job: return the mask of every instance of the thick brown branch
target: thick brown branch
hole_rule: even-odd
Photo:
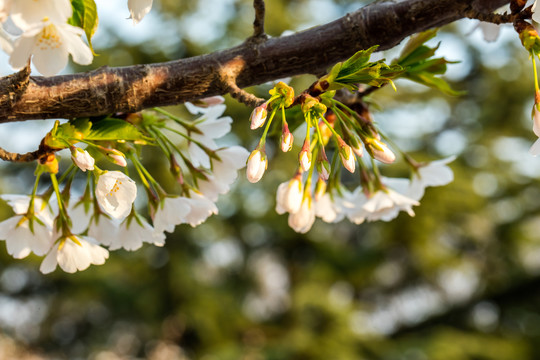
[[[246,87],[285,77],[309,73],[319,73],[335,63],[349,57],[357,51],[378,44],[381,50],[391,48],[411,34],[443,25],[464,17],[470,11],[489,12],[509,2],[509,0],[387,0],[376,2],[333,22],[285,37],[269,39],[259,44],[247,42],[234,48],[206,55],[164,63],[116,68],[104,67],[88,73],[51,77],[32,77],[24,93],[14,102],[0,99],[0,122],[48,118],[68,118],[103,115],[118,112],[134,112],[150,107],[170,105],[229,92],[230,88],[223,83],[223,74],[232,74],[240,88]]]

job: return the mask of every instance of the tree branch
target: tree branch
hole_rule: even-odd
[[[254,0],[253,5],[255,12],[255,19],[253,24],[254,30],[253,34],[252,39],[262,38],[263,40],[267,39],[267,34],[266,36],[264,26],[265,8],[265,4],[264,0]]]
[[[222,79],[233,80],[240,89],[246,87],[285,77],[309,73],[320,73],[332,65],[349,57],[359,50],[368,48],[373,45],[380,45],[380,50],[391,48],[413,33],[440,26],[464,17],[472,10],[488,14],[511,0],[386,0],[376,2],[330,23],[285,37],[269,39],[259,44],[248,41],[234,48],[196,57],[163,63],[114,68],[104,67],[88,73],[50,77],[31,77],[27,87],[15,100],[0,98],[0,123],[32,119],[67,118],[104,115],[116,112],[135,112],[150,107],[172,105],[201,98],[229,93],[230,85]]]

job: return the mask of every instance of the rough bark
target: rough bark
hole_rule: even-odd
[[[335,63],[349,57],[357,51],[378,44],[381,50],[391,48],[410,35],[430,28],[437,27],[467,16],[474,12],[490,12],[511,0],[387,0],[376,2],[330,23],[289,36],[258,41],[248,41],[234,48],[201,56],[164,63],[113,68],[105,67],[86,73],[45,78],[32,76],[19,93],[13,93],[12,87],[3,87],[0,91],[0,122],[53,118],[68,118],[103,115],[115,112],[134,112],[149,107],[171,105],[209,96],[228,93],[232,82],[242,88],[285,77],[308,73],[319,74]]]

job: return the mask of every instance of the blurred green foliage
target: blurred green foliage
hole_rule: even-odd
[[[204,359],[270,359],[499,360],[540,358],[540,169],[539,161],[526,153],[535,138],[529,116],[533,98],[532,69],[516,35],[509,28],[494,46],[482,42],[476,33],[470,35],[472,21],[443,28],[436,39],[449,59],[464,61],[450,79],[456,89],[467,91],[466,96],[450,97],[405,81],[397,83],[398,93],[387,87],[371,96],[380,109],[373,114],[384,130],[418,160],[430,160],[456,153],[460,157],[451,164],[456,180],[444,188],[429,188],[413,219],[402,213],[394,222],[353,225],[346,221],[333,225],[318,221],[306,236],[294,233],[287,225],[287,218],[273,212],[275,188],[293,174],[295,157],[278,154],[269,147],[270,169],[260,183],[250,185],[241,175],[234,192],[219,199],[220,214],[197,228],[178,226],[164,248],[146,247],[136,252],[114,251],[107,263],[72,275],[58,271],[46,277],[37,272],[40,259],[17,261],[0,251],[0,330],[47,359],[161,359]],[[101,25],[113,39],[107,46],[94,42],[98,56],[93,66],[155,62],[187,57],[237,44],[250,35],[252,18],[251,1],[229,1],[210,42],[192,43],[182,24],[212,10],[212,1],[159,1],[152,10],[177,38],[167,50],[160,47],[160,36],[139,45],[114,36],[114,26]],[[315,10],[329,1],[267,1],[267,32],[273,36],[303,26],[319,15]],[[233,131],[244,146],[251,150],[259,135],[248,131],[249,108],[228,99],[228,114],[234,118]],[[10,179],[31,179],[31,167],[4,166],[3,192],[15,191]],[[166,179],[167,164],[156,161],[151,150],[142,159],[161,178]],[[361,1],[335,1],[336,14],[361,6]],[[408,176],[403,164],[383,167],[387,176]],[[313,78],[303,77],[291,80],[297,91],[310,84]],[[260,96],[267,96],[268,85],[250,89]],[[10,212],[3,204],[1,213],[5,218]],[[32,184],[19,183],[19,191]]]

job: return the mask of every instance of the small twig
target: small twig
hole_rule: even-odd
[[[264,27],[265,9],[265,4],[264,0],[254,0],[253,5],[255,12],[255,19],[253,23],[254,32],[251,38],[267,39],[267,35],[266,35]]]
[[[34,161],[38,159],[43,155],[42,151],[38,150],[31,152],[26,153],[24,154],[8,152],[2,148],[0,148],[0,159],[5,160],[3,161],[18,162],[30,162]]]
[[[480,20],[481,21],[497,24],[513,23],[518,20],[529,19],[532,17],[532,12],[531,10],[532,6],[530,6],[518,13],[510,14],[506,13],[502,14],[490,13],[481,12],[474,9],[469,10],[464,14],[467,18]]]
[[[242,103],[254,108],[264,103],[265,100],[247,92],[237,86],[237,84],[233,81],[229,81],[227,85],[228,85],[228,91],[232,97]]]

